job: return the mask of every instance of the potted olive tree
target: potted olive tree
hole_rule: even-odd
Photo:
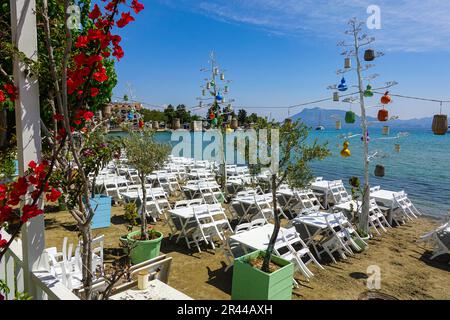
[[[306,125],[298,121],[294,123],[288,118],[283,125],[279,127],[279,157],[278,170],[272,165],[271,187],[273,196],[274,220],[275,224],[273,233],[268,244],[267,250],[254,252],[237,259],[234,264],[232,290],[232,299],[237,300],[282,300],[291,299],[294,268],[292,263],[281,258],[273,255],[274,246],[280,230],[280,219],[277,204],[276,192],[281,183],[288,182],[292,188],[305,188],[309,184],[313,177],[312,173],[308,165],[310,161],[323,159],[330,154],[326,144],[322,145],[315,141],[311,144],[307,141],[309,129]],[[260,144],[260,148],[266,147],[273,152],[274,148],[270,140],[265,147]],[[269,123],[266,128],[273,129],[276,125]]]
[[[160,245],[163,237],[162,233],[152,228],[150,230],[147,225],[147,213],[145,204],[145,200],[147,196],[146,191],[146,176],[159,169],[167,159],[171,149],[168,145],[155,143],[152,130],[145,129],[139,132],[130,131],[129,135],[122,141],[127,155],[128,163],[138,171],[141,182],[142,194],[142,203],[140,209],[140,219],[141,221],[140,230],[129,233],[127,238],[133,245],[131,252],[131,260],[133,264],[137,264],[155,257],[159,255]]]

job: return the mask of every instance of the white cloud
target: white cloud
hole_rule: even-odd
[[[251,25],[275,35],[294,36],[329,39],[334,41],[344,37],[342,33],[349,18],[356,17],[364,21],[369,17],[366,11],[368,6],[372,4],[381,6],[382,30],[370,30],[370,34],[375,36],[385,50],[400,51],[425,51],[450,50],[450,1],[446,0],[317,0],[171,0],[159,0],[163,3],[183,10],[187,10],[202,14],[215,19],[231,23]]]

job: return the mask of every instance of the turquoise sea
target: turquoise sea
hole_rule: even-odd
[[[379,185],[385,189],[396,191],[405,190],[414,203],[425,213],[434,216],[441,216],[450,212],[450,134],[443,136],[434,136],[431,130],[415,129],[393,129],[388,136],[382,135],[381,129],[372,128],[370,134],[369,155],[378,152],[379,157],[371,159],[370,182],[372,186]],[[321,176],[328,180],[341,179],[346,183],[351,176],[358,176],[363,179],[362,144],[361,135],[348,139],[352,156],[348,158],[341,158],[340,153],[344,139],[342,135],[356,134],[360,132],[356,126],[354,131],[347,129],[338,130],[311,131],[309,139],[317,139],[321,142],[328,142],[329,148],[332,153],[330,157],[322,161],[313,162],[311,166],[316,176]],[[171,132],[158,132],[155,139],[160,142],[171,142]],[[376,164],[384,165],[386,174],[383,178],[378,178],[373,175]],[[395,144],[400,144],[400,152],[395,152]],[[208,144],[204,143],[203,148]],[[397,137],[400,132],[400,138]]]

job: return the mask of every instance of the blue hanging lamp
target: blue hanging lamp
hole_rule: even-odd
[[[342,92],[347,90],[348,89],[345,78],[344,77],[341,79],[341,83],[338,86],[338,90]]]

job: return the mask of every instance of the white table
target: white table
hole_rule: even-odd
[[[320,234],[323,234],[332,228],[339,226],[339,221],[335,218],[334,214],[326,212],[321,211],[313,213],[306,215],[297,217],[293,220],[294,224],[304,224],[305,228],[308,235],[308,239],[303,239],[308,246],[312,245],[317,255],[321,257],[321,254],[325,251],[318,251],[314,238]]]
[[[125,178],[127,177],[122,176],[118,176],[116,177],[112,177],[104,178],[98,177],[96,180],[96,186],[103,186],[103,184],[107,184],[105,185],[112,184],[122,184],[129,183],[129,180]]]
[[[329,185],[330,181],[324,180],[320,180],[322,181],[316,181],[312,183],[311,184],[311,189],[316,192],[324,195],[324,207],[327,208],[328,208],[328,195],[330,190]]]
[[[178,243],[181,238],[185,238],[188,246],[190,248],[189,242],[187,239],[186,227],[190,224],[195,223],[198,227],[198,224],[195,218],[194,212],[194,208],[204,207],[206,205],[197,205],[199,206],[181,207],[183,208],[172,209],[168,211],[170,215],[174,216],[179,219],[181,226],[180,233],[177,238],[176,243]],[[216,204],[217,205],[207,205],[209,212],[213,215],[221,210],[223,210],[221,206]]]
[[[123,198],[124,198],[126,202],[135,202],[143,198],[143,194],[142,189],[139,189],[139,191],[132,191],[122,192],[120,193]],[[166,197],[166,193],[164,192],[163,188],[153,188],[151,189],[146,189],[146,196],[147,198],[151,198],[154,200],[158,197]]]
[[[400,193],[395,191],[385,190],[382,189],[371,193],[370,196],[372,198],[379,204],[380,204],[385,207],[389,208],[388,217],[388,221],[392,226],[392,213],[395,208],[396,210],[396,203],[394,197],[394,195],[398,195]]]
[[[266,224],[264,226],[231,236],[230,239],[234,241],[239,242],[242,246],[247,247],[254,250],[266,250],[269,243],[269,241],[274,229],[274,224]],[[284,228],[280,228],[280,232],[278,235],[278,239],[282,239],[282,233],[288,230]]]
[[[358,208],[361,210],[362,204],[362,202],[360,201],[356,201],[352,200],[347,202],[335,205],[334,206],[333,208],[336,209],[340,209],[338,210],[345,211],[351,213],[356,213]]]
[[[130,288],[118,293],[111,296],[108,300],[193,300],[192,298],[170,286],[159,280],[157,279],[149,281],[150,286],[145,290],[139,290],[137,287],[137,281]]]
[[[257,203],[263,205],[268,202],[270,204],[272,204],[272,194],[265,194],[263,195],[262,195],[239,197],[234,198],[233,201],[235,201],[239,203],[242,209],[243,213],[243,214],[239,222],[240,224],[244,219],[248,219],[255,215],[260,213],[258,208]]]
[[[200,194],[205,191],[209,192],[210,189],[214,191],[221,191],[220,187],[217,183],[216,181],[212,182],[200,181],[199,179],[198,183],[194,184],[191,183],[182,187],[183,190],[188,198],[193,199]]]

